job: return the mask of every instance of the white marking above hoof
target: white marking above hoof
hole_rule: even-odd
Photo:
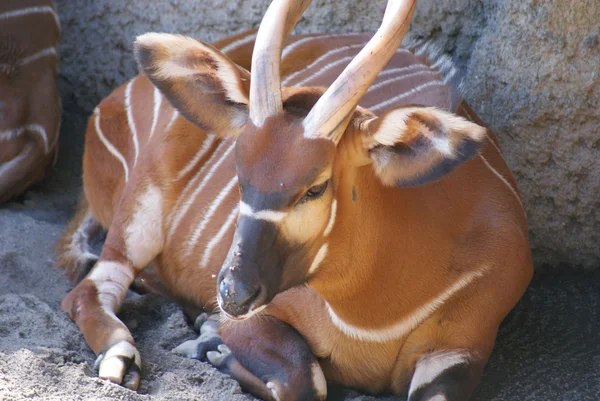
[[[99,377],[118,384],[122,383],[128,367],[127,360],[132,360],[139,369],[141,369],[141,358],[138,350],[130,343],[126,341],[121,341],[110,348],[106,353],[102,354],[98,357],[97,364],[99,361]]]
[[[281,401],[280,397],[279,396],[277,386],[278,388],[277,383],[270,381],[266,383],[266,387],[270,390],[272,394],[274,399],[277,401]]]
[[[318,400],[321,401],[325,401],[327,398],[327,383],[322,369],[319,362],[314,362],[311,366],[311,378],[313,383],[313,387]]]

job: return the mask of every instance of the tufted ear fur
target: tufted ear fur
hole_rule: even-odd
[[[421,185],[439,179],[479,152],[481,142],[486,136],[486,129],[454,114],[431,107],[402,107],[387,111],[380,117],[370,120],[363,128],[363,142],[377,174],[385,185],[404,187]]]
[[[204,130],[223,136],[238,134],[247,121],[250,78],[249,72],[235,64],[226,56],[213,46],[186,36],[158,33],[148,33],[137,37],[135,44],[135,52],[139,67],[170,102],[184,117]]]

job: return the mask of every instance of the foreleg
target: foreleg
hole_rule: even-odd
[[[173,351],[187,356],[202,359],[205,353],[208,360],[216,367],[236,380],[244,390],[267,401],[321,401],[327,399],[327,384],[319,363],[311,351],[303,337],[293,328],[275,317],[260,315],[241,322],[224,321],[218,336],[215,330],[217,321],[214,317],[202,325],[201,336],[196,340],[190,340]]]
[[[109,230],[100,258],[91,271],[62,301],[61,306],[77,324],[89,345],[98,356],[97,364],[100,377],[136,390],[140,383],[141,359],[130,331],[118,318],[116,314],[136,276],[149,263],[159,254],[163,247],[162,214],[160,193],[150,185],[142,195],[129,202],[125,198]]]

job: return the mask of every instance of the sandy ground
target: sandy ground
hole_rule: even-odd
[[[59,308],[59,302],[72,286],[53,266],[54,246],[74,208],[79,190],[81,134],[85,119],[80,115],[66,115],[63,130],[71,143],[64,147],[53,177],[18,201],[0,209],[0,400],[214,400],[233,401],[254,399],[240,391],[237,384],[205,363],[185,359],[171,353],[171,349],[195,335],[176,306],[153,296],[131,296],[125,303],[120,315],[132,331],[143,357],[143,380],[140,390],[136,393],[98,379],[93,367],[94,357],[77,328]],[[600,275],[596,273],[545,272],[537,277],[521,303],[501,327],[498,343],[475,400],[519,401],[532,400],[600,400],[600,347],[598,338],[600,331]],[[374,397],[350,395],[349,399],[368,401]]]

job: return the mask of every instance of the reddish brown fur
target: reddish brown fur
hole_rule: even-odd
[[[264,312],[283,320],[302,334],[314,355],[318,357],[328,381],[370,392],[401,392],[410,380],[419,358],[435,349],[468,350],[478,367],[483,365],[490,354],[499,323],[519,299],[531,277],[526,218],[516,192],[516,184],[489,131],[481,153],[436,182],[405,190],[382,185],[364,152],[361,126],[374,115],[360,108],[337,149],[309,149],[290,126],[290,114],[303,116],[314,102],[319,90],[296,89],[283,91],[289,114],[272,121],[282,128],[255,130],[248,145],[271,153],[242,156],[242,164],[264,172],[264,178],[252,184],[267,192],[273,192],[283,181],[284,187],[306,188],[327,165],[323,159],[332,159],[333,191],[338,202],[336,223],[329,237],[329,253],[317,271],[308,278],[309,287],[293,288],[279,294]],[[99,105],[103,133],[123,155],[129,167],[129,183],[125,183],[123,167],[98,139],[93,116],[88,127],[84,160],[84,188],[91,212],[109,232],[102,259],[120,261],[134,272],[145,266],[130,266],[123,231],[136,212],[135,198],[142,195],[149,182],[159,187],[163,198],[162,226],[167,234],[177,218],[178,201],[186,199],[232,141],[219,139],[185,176],[176,178],[207,140],[207,134],[179,116],[167,131],[173,108],[163,99],[155,135],[148,141],[150,122],[142,116],[152,115],[152,87],[143,75],[135,78],[132,102],[141,155],[133,168],[133,144],[124,106],[125,86],[118,89]],[[185,303],[191,303],[210,311],[216,307],[215,277],[229,248],[235,227],[231,226],[214,250],[208,267],[197,268],[206,245],[219,231],[239,200],[237,189],[225,195],[191,254],[186,254],[186,245],[205,213],[236,172],[232,151],[198,196],[176,230],[167,237],[155,260],[158,274],[169,292]],[[331,322],[325,300],[346,323],[370,330],[382,329],[409,315],[469,273],[480,269],[486,272],[403,337],[387,342],[365,342],[347,336]],[[62,306],[67,310],[90,301],[92,314],[99,314],[97,321],[77,322],[95,352],[114,327],[101,328],[102,314],[83,288],[74,290]],[[350,38],[323,40],[311,49],[301,47],[282,62],[283,76],[309,64],[340,41],[350,42]],[[439,107],[447,106],[449,89],[425,92],[422,98]],[[248,68],[251,44],[227,54],[233,62]],[[455,110],[461,115],[482,124],[463,101]],[[306,246],[306,253],[314,257],[319,247],[314,242]],[[422,116],[421,124],[436,126],[427,116]],[[235,330],[237,322],[228,322],[224,330]],[[255,177],[251,169],[243,172]]]
[[[48,174],[56,158],[58,133],[60,122],[60,101],[56,85],[57,65],[57,55],[46,55],[22,65],[22,61],[43,50],[52,47],[57,48],[59,37],[59,28],[51,12],[0,18],[0,203],[7,201],[21,194]],[[54,7],[53,2],[49,0],[5,0],[0,6],[0,15],[22,9],[33,7]],[[47,147],[37,132],[29,130],[15,132],[11,131],[36,123],[44,128],[47,141]]]

